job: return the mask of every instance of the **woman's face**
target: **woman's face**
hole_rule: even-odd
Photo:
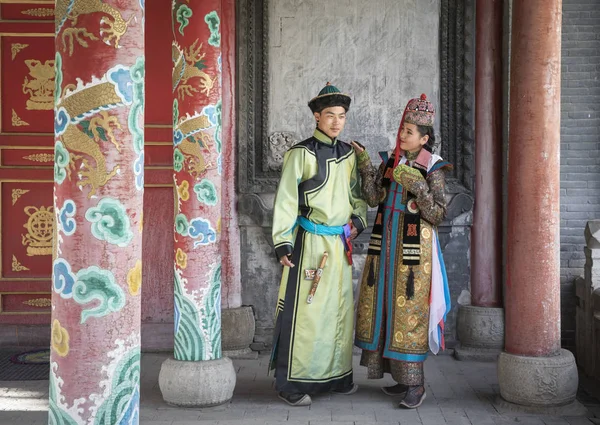
[[[404,123],[401,129],[400,134],[400,148],[405,151],[410,152],[415,152],[421,149],[422,146],[426,144],[429,138],[429,135],[421,136],[415,124],[408,123]]]

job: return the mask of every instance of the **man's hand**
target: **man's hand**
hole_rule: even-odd
[[[350,227],[351,231],[349,239],[352,240],[354,240],[358,235],[358,231],[356,227],[354,226],[353,222],[350,222]]]
[[[296,266],[292,263],[291,264],[290,257],[286,255],[280,258],[280,262],[283,266],[292,268]]]

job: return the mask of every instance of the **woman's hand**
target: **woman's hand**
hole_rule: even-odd
[[[365,167],[372,163],[368,153],[363,145],[356,141],[352,141],[351,144],[357,156],[358,164],[358,168],[362,170]]]
[[[352,141],[351,144],[357,154],[360,154],[365,151],[365,147],[358,142],[354,141]]]
[[[416,169],[403,164],[396,166],[393,172],[393,177],[396,182],[406,188],[410,192],[417,194],[418,183],[425,182],[425,180],[420,172]]]

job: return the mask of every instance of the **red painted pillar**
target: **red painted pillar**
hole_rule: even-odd
[[[176,191],[176,207],[174,256],[175,278],[175,356],[177,360],[194,361],[219,359],[221,355],[221,302],[222,158],[223,137],[222,130],[222,109],[221,4],[220,0],[196,0],[191,2],[183,1],[173,3],[173,94],[174,180]]]
[[[143,33],[144,11],[139,0],[108,0],[101,2],[58,0],[56,4],[55,111],[54,209],[56,216],[53,263],[51,363],[49,401],[49,424],[139,423],[140,331],[140,306],[142,266],[142,222],[144,179],[144,37]]]
[[[501,263],[502,259],[502,124],[502,62],[503,0],[477,0],[476,9],[476,69],[475,92],[476,101],[475,118],[475,201],[472,232],[471,255],[471,293],[472,305],[479,307],[502,307]]]
[[[459,306],[457,318],[457,332],[460,343],[455,349],[455,357],[459,360],[496,361],[504,345],[504,314],[501,295],[502,232],[502,103],[502,45],[504,4],[503,0],[477,0],[476,8],[475,119],[476,142],[475,153],[475,201],[471,239],[471,304]]]
[[[514,0],[513,5],[509,148],[508,167],[508,200],[506,314],[506,352],[513,354],[535,356],[552,356],[560,350],[560,173],[560,109],[562,0]]]
[[[236,140],[235,103],[236,99],[235,90],[236,49],[235,12],[235,0],[222,0],[222,55],[223,67],[222,80],[223,90],[222,97],[223,101],[222,114],[224,145],[223,143],[222,208],[222,227],[223,231],[222,246],[222,307],[228,309],[240,307],[242,303],[241,296],[240,247],[240,236],[237,210],[236,181],[237,147]]]
[[[167,403],[184,406],[213,406],[230,400],[235,386],[235,371],[230,359],[222,356],[221,325],[221,297],[222,267],[221,252],[223,184],[223,144],[229,141],[223,139],[222,110],[222,0],[176,0],[172,2],[173,42],[172,46],[173,68],[173,121],[175,204],[174,278],[175,312],[174,358],[167,359],[162,365],[159,375],[159,385],[164,398]]]
[[[505,349],[498,358],[498,379],[501,395],[507,402],[541,408],[567,405],[575,401],[578,385],[578,372],[573,353],[560,347],[560,159],[560,109],[562,0],[513,0],[513,8],[510,83],[510,117],[508,167],[507,261],[505,303],[506,336]],[[571,405],[570,412],[577,411],[577,405]]]

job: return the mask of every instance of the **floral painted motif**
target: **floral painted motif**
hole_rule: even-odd
[[[183,236],[188,236],[189,228],[189,224],[187,219],[184,214],[179,213],[175,218],[175,232]]]
[[[181,248],[177,248],[176,257],[176,263],[179,268],[184,269],[187,267],[187,255]]]
[[[134,174],[136,177],[135,182],[137,190],[142,190],[144,182],[144,131],[139,121],[143,121],[144,107],[144,84],[145,62],[143,57],[138,57],[135,64],[130,71],[131,79],[133,86],[133,100],[128,119],[128,124],[129,130],[133,137],[132,143],[135,152],[138,156],[133,165]]]
[[[70,159],[68,151],[65,148],[63,144],[60,141],[55,144],[54,155],[54,177],[55,181],[59,184],[63,183],[67,176],[67,168],[69,165]]]
[[[84,309],[81,314],[81,324],[85,323],[88,318],[93,317],[104,317],[112,312],[116,312],[123,308],[125,304],[125,294],[121,287],[116,283],[113,273],[108,270],[103,270],[96,266],[91,267],[78,271],[76,277],[76,281],[73,287],[73,299],[78,303],[83,305],[88,304],[93,301],[100,301],[95,303],[94,307],[88,309]]]
[[[55,149],[54,178],[55,245],[52,266],[52,324],[49,420],[50,425],[137,425],[139,421],[139,366],[142,265],[142,223],[144,176],[144,79],[145,74],[143,0],[106,1],[102,0],[56,0],[54,9],[56,20],[54,114]]]
[[[177,188],[178,195],[179,199],[183,201],[187,201],[188,200],[190,196],[189,191],[189,182],[185,179]]]
[[[75,216],[76,212],[76,204],[70,199],[65,201],[63,208],[61,208],[58,214],[59,219],[60,229],[64,234],[68,236],[73,235],[76,229],[76,222],[73,217]]]
[[[194,186],[194,192],[196,193],[198,201],[209,206],[213,206],[217,205],[218,197],[215,186],[209,179],[204,179]]]
[[[192,10],[185,4],[180,4],[178,8],[177,7],[176,18],[177,22],[180,24],[179,29],[180,34],[183,35],[184,33],[184,29],[189,23],[189,19],[193,14]]]
[[[127,280],[129,291],[132,296],[136,296],[140,294],[141,287],[142,283],[142,261],[138,259],[135,265],[128,273],[127,276]]]
[[[193,12],[185,26],[175,36],[172,52],[173,60],[173,111],[174,179],[177,191],[174,257],[175,279],[175,358],[179,360],[195,361],[221,358],[220,305],[221,296],[219,225],[221,219],[221,153],[222,149],[220,20],[213,1],[188,3]],[[177,18],[181,1],[177,0],[173,3],[174,28],[183,20]]]
[[[64,357],[68,356],[69,350],[69,334],[66,329],[62,327],[59,321],[55,319],[52,324],[51,337],[51,345],[54,350],[59,356]]]
[[[112,244],[118,245],[120,247],[127,247],[133,236],[133,232],[131,231],[130,220],[125,208],[119,200],[110,198],[103,198],[96,207],[92,207],[86,212],[85,217],[88,221],[92,223],[92,233],[97,239],[106,241]]]
[[[53,269],[53,290],[63,298],[67,299],[72,297],[73,287],[75,283],[76,277],[71,270],[71,265],[64,259],[58,258],[54,260]]]
[[[181,171],[183,167],[184,157],[182,153],[179,149],[175,149],[174,152],[174,170],[177,172]]]
[[[205,21],[208,25],[211,33],[211,35],[208,41],[210,45],[216,47],[220,47],[220,35],[219,31],[220,21],[219,17],[216,11],[213,11],[205,16]]]
[[[207,219],[197,218],[190,221],[189,236],[193,238],[198,240],[194,242],[194,247],[197,247],[201,245],[205,245],[212,244],[216,242],[216,231],[212,227],[210,223]]]

